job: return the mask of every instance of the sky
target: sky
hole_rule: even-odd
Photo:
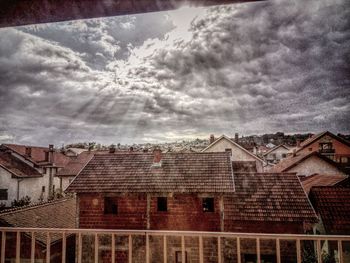
[[[152,143],[197,138],[207,138],[211,134],[260,134],[281,131],[288,133],[299,132],[318,132],[326,130],[350,134],[350,4],[348,0],[313,0],[305,1],[271,0],[263,2],[256,2],[200,8],[186,7],[173,11],[7,28],[0,29],[0,143],[15,143],[37,145],[46,145],[53,143],[58,146],[75,142],[93,141],[107,145],[119,143],[126,144],[148,142]]]

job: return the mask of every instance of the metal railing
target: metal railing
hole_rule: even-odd
[[[323,258],[323,248],[327,242],[333,242],[335,249],[331,254],[335,262],[345,263],[344,257],[343,244],[350,244],[350,236],[311,235],[279,234],[262,234],[215,232],[164,231],[140,230],[113,230],[91,229],[62,229],[40,228],[20,228],[0,227],[1,238],[0,263],[5,263],[10,257],[10,261],[18,263],[22,260],[21,253],[23,248],[22,239],[29,240],[30,246],[30,256],[25,262],[36,263],[36,247],[39,244],[38,237],[42,240],[44,239],[46,244],[40,244],[46,246],[45,257],[41,262],[52,262],[51,252],[52,242],[51,238],[55,237],[55,244],[60,243],[60,258],[59,262],[68,262],[67,255],[67,238],[74,236],[74,257],[73,262],[106,262],[106,259],[102,260],[99,256],[100,249],[106,249],[105,245],[100,244],[100,237],[109,237],[110,243],[110,258],[109,262],[118,262],[116,253],[117,249],[116,240],[119,237],[124,237],[126,245],[124,250],[129,263],[134,262],[151,262],[151,258],[155,250],[162,254],[160,262],[168,262],[171,250],[168,249],[175,244],[167,242],[171,239],[177,238],[179,242],[178,248],[180,253],[181,258],[173,260],[176,262],[188,262],[187,257],[188,247],[196,246],[196,249],[191,249],[191,253],[197,253],[197,259],[189,261],[202,263],[207,262],[205,251],[209,249],[212,255],[215,250],[217,263],[227,262],[225,253],[227,244],[222,241],[227,240],[234,241],[235,245],[234,252],[236,258],[235,262],[241,263],[245,263],[244,252],[247,248],[247,244],[242,244],[248,240],[253,242],[248,245],[255,250],[255,262],[261,263],[263,255],[262,250],[262,243],[267,240],[271,241],[274,245],[272,255],[276,258],[272,261],[278,263],[284,262],[281,255],[286,252],[286,248],[282,248],[282,242],[289,242],[295,245],[295,258],[294,262],[300,263],[304,262],[305,246],[305,242],[309,244],[316,262],[326,262]],[[83,236],[90,236],[90,243],[92,243],[94,252],[92,258],[88,261],[82,257],[87,244],[83,245]],[[134,238],[143,237],[144,243],[138,246],[136,252],[133,244]],[[156,248],[150,244],[150,239],[157,237],[162,241],[158,242]],[[137,259],[133,258],[133,253],[142,251],[144,256]],[[204,247],[204,242],[207,238],[211,240],[211,247]],[[190,244],[184,240],[192,237]],[[13,257],[7,256],[5,254],[13,254]],[[290,246],[287,250],[291,253]],[[193,242],[193,240],[198,240],[198,242]],[[8,238],[12,235],[12,239]]]

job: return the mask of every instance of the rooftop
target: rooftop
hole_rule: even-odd
[[[338,234],[343,235],[350,234],[350,188],[334,187],[323,187],[312,187],[310,193],[310,199],[314,206],[317,213],[321,216],[324,227],[327,234]]]
[[[153,166],[153,153],[117,153],[111,154],[95,155],[68,187],[67,191],[80,193],[87,192],[156,192],[160,193],[173,192],[182,192],[197,193],[201,192],[212,193],[218,192],[223,193],[232,193],[234,190],[230,154],[225,152],[207,153],[162,153],[161,166]]]
[[[9,153],[7,152],[0,152],[0,166],[2,167],[13,175],[13,176],[23,178],[40,177],[42,176],[37,170],[25,163],[21,161]]]
[[[235,189],[235,193],[228,200],[225,205],[226,216],[232,220],[243,221],[266,221],[295,222],[306,221],[313,222],[317,221],[317,217],[304,191],[298,178],[295,173],[234,173]]]

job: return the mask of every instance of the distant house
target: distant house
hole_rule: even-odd
[[[305,152],[307,153],[300,152],[281,161],[277,164],[269,169],[268,172],[275,172],[279,173],[284,172],[291,172],[295,173],[299,176],[310,176],[315,174],[326,175],[340,175],[345,176],[346,172],[336,163],[318,152]]]
[[[62,153],[54,149],[53,144],[48,147],[39,147],[10,144],[2,144],[0,147],[0,151],[3,157],[9,161],[6,166],[8,170],[14,171],[17,167],[22,166],[22,177],[31,177],[31,180],[7,180],[6,184],[1,186],[4,189],[9,189],[13,192],[17,189],[17,194],[16,196],[20,198],[25,195],[29,196],[33,202],[39,202],[37,201],[47,200],[61,190],[59,189],[60,183],[59,178],[55,176],[59,169],[63,168],[71,159]],[[12,173],[14,178],[20,178],[13,175],[16,173]],[[31,167],[31,169],[27,168],[24,169],[23,167]],[[15,197],[12,194],[10,198]],[[8,203],[13,200],[9,199]],[[11,154],[11,158],[7,156]],[[27,170],[29,174],[25,174]],[[35,177],[31,176],[35,173]]]
[[[256,163],[256,168],[258,172],[259,172],[263,171],[264,161],[243,147],[228,137],[224,135],[223,135],[216,139],[212,136],[211,137],[210,143],[206,148],[201,151],[204,152],[230,152],[232,156],[232,160],[235,161],[255,161]]]
[[[263,155],[266,162],[274,164],[287,157],[287,156],[290,151],[290,149],[286,146],[282,144],[279,145],[274,147],[265,153]]]
[[[75,148],[71,147],[71,148],[66,149],[64,154],[67,156],[72,157],[76,157],[80,154],[89,150],[81,148]]]
[[[334,161],[340,164],[345,168],[350,170],[350,142],[328,131],[327,131],[317,134],[301,143],[299,148],[296,151],[296,153],[303,153],[316,151]]]
[[[76,224],[75,214],[76,212],[76,202],[75,198],[67,198],[54,201],[7,210],[0,213],[0,226],[5,227],[43,228],[75,228]],[[47,234],[36,232],[34,237],[35,239],[35,262],[45,262],[46,254]],[[51,256],[50,261],[55,263],[62,262],[61,258],[62,256],[62,235],[58,234],[52,234],[50,237],[50,252]],[[32,237],[30,233],[21,233],[21,247],[20,262],[30,262],[31,244]],[[16,234],[8,232],[6,234],[6,248],[10,248],[5,255],[5,262],[15,262],[16,256]],[[66,241],[67,246],[66,257],[66,262],[73,263],[75,262],[75,239],[74,235],[68,235]]]
[[[56,178],[57,176],[59,178],[59,182],[60,188],[64,191],[74,178],[82,169],[88,162],[92,157],[94,153],[89,151],[83,151],[75,157],[72,157],[70,161],[66,164],[64,168],[60,169],[56,174]]]
[[[42,180],[43,175],[41,174],[35,169],[26,163],[19,160],[7,152],[0,152],[0,203],[7,207],[11,206],[11,201],[18,200],[27,195],[33,198],[39,198],[42,191],[38,190],[36,193],[30,190],[35,187],[35,185]]]

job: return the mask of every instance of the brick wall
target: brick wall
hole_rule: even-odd
[[[189,195],[177,194],[172,197],[168,197],[168,212],[157,212],[157,197],[151,197],[150,224],[150,228],[154,230],[176,230],[199,231],[220,231],[220,219],[219,202],[218,198],[214,198],[214,212],[203,212],[202,203],[202,199],[196,195]]]
[[[118,204],[118,215],[108,214],[104,214],[104,196],[100,194],[89,194],[87,195],[79,195],[79,227],[82,228],[123,229],[146,229],[146,216],[147,200],[145,194],[135,195],[125,195],[116,197],[112,197]]]
[[[86,228],[123,229],[147,229],[147,198],[146,194],[135,194],[121,195],[116,197],[112,197],[118,204],[118,215],[104,214],[104,196],[100,194],[81,194],[79,197],[79,228]],[[202,199],[196,195],[188,194],[176,194],[168,198],[168,212],[157,212],[157,196],[152,196],[150,202],[150,229],[167,230],[181,230],[204,231],[220,231],[220,221],[219,202],[218,197],[214,197],[214,212],[202,212]]]

